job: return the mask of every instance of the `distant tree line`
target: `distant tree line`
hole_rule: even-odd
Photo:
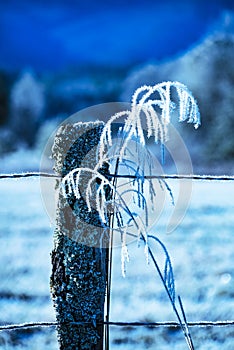
[[[49,121],[56,123],[84,108],[100,103],[121,101],[129,103],[133,92],[141,85],[153,85],[161,81],[178,81],[188,86],[197,100],[201,112],[202,126],[195,134],[182,125],[177,126],[188,147],[192,157],[193,163],[200,162],[204,164],[226,162],[232,162],[234,158],[234,62],[233,58],[234,46],[234,35],[228,33],[214,34],[206,38],[191,50],[180,56],[164,62],[147,63],[137,67],[114,68],[106,67],[97,67],[73,68],[65,72],[55,73],[47,73],[38,75],[29,70],[15,74],[0,71],[0,155],[13,151],[21,146],[33,148],[37,142],[38,134],[46,136],[46,126]],[[54,128],[51,122],[48,131]]]

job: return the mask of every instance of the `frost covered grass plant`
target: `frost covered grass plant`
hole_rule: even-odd
[[[147,139],[152,138],[163,147],[169,137],[168,127],[171,122],[171,116],[177,105],[172,99],[172,88],[177,93],[178,101],[179,121],[186,121],[193,124],[196,129],[200,124],[200,115],[196,101],[186,86],[178,82],[167,81],[153,86],[142,86],[134,93],[130,110],[120,112],[112,116],[103,128],[98,149],[98,160],[96,165],[93,169],[87,168],[75,168],[62,179],[62,189],[64,197],[74,196],[78,200],[82,197],[86,203],[89,212],[94,205],[99,215],[104,231],[111,229],[112,235],[119,235],[122,249],[121,259],[122,273],[125,277],[126,269],[126,263],[129,259],[127,244],[128,237],[136,237],[137,241],[144,241],[146,260],[151,259],[161,280],[187,342],[189,349],[194,349],[189,332],[181,298],[176,299],[174,276],[170,257],[164,244],[155,236],[149,234],[150,216],[157,204],[157,186],[168,192],[173,202],[173,194],[166,182],[146,175],[152,175],[154,170],[152,156],[145,146]],[[155,241],[162,251],[165,258],[163,269],[160,267],[151,247],[150,241]],[[117,136],[113,132],[113,126],[125,117],[124,123],[119,124]],[[105,174],[102,170],[104,166],[109,168],[109,173]],[[85,178],[86,188],[80,182]],[[113,217],[110,223],[110,213]],[[111,195],[107,196],[107,190]]]
[[[131,110],[124,111],[117,113],[109,119],[105,126],[101,137],[100,148],[100,164],[108,160],[105,146],[112,147],[111,125],[124,116],[126,117],[122,132],[123,141],[119,153],[120,158],[122,158],[128,143],[134,137],[143,145],[145,145],[145,136],[143,122],[144,118],[146,122],[147,139],[153,136],[156,143],[161,142],[163,145],[168,139],[168,126],[170,123],[172,111],[176,107],[171,98],[171,91],[173,87],[178,94],[179,106],[179,121],[188,121],[189,123],[193,123],[195,128],[198,128],[200,124],[200,113],[196,102],[193,96],[186,86],[178,82],[172,82],[168,81],[152,86],[147,86],[145,85],[137,89],[133,95],[132,99]]]

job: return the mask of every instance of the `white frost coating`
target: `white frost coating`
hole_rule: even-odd
[[[120,157],[123,157],[127,145],[133,136],[137,137],[140,143],[145,144],[145,138],[143,126],[143,119],[146,119],[147,133],[147,137],[154,135],[155,141],[163,143],[168,140],[168,132],[167,127],[170,123],[172,109],[176,106],[171,99],[171,89],[175,88],[178,96],[179,104],[179,121],[187,121],[189,123],[193,123],[195,128],[198,128],[200,124],[200,113],[195,99],[187,87],[183,83],[167,81],[151,86],[143,86],[137,89],[133,95],[132,100],[131,110],[120,112],[111,117],[110,119],[104,127],[101,138],[99,154],[100,158],[99,164],[102,164],[105,160],[105,147],[109,148],[112,144],[111,131],[111,124],[126,115],[126,118],[122,134],[124,138],[122,146],[119,152]],[[158,94],[158,98],[152,98],[154,94]]]
[[[103,222],[105,222],[105,201],[106,203],[105,196],[105,185],[110,186],[113,190],[113,185],[102,175],[100,173],[89,168],[76,168],[67,174],[62,180],[62,189],[64,197],[66,197],[70,195],[74,195],[77,200],[81,197],[79,186],[79,181],[82,176],[82,173],[87,176],[87,173],[91,175],[91,179],[88,182],[88,184],[85,190],[86,198],[86,203],[89,211],[91,211],[91,197],[93,193],[91,187],[93,182],[97,180],[97,179],[101,180],[101,184],[96,192],[95,197],[96,205],[101,218],[103,219]]]
[[[116,225],[113,230],[118,231],[121,236],[121,242],[122,246],[121,259],[122,273],[125,277],[125,264],[129,259],[126,239],[130,229],[133,225],[135,234],[138,240],[143,239],[145,246],[145,253],[147,261],[149,252],[148,241],[148,213],[146,195],[149,194],[152,205],[154,208],[156,195],[152,180],[145,185],[144,173],[146,169],[151,175],[152,171],[151,158],[142,153],[144,148],[138,146],[146,144],[146,138],[153,137],[156,143],[160,142],[162,144],[168,140],[168,126],[171,120],[171,114],[176,105],[171,99],[171,89],[174,88],[178,96],[179,121],[186,121],[193,124],[196,129],[200,124],[200,115],[196,101],[186,86],[178,82],[172,82],[168,81],[152,86],[145,85],[137,89],[132,97],[131,110],[123,111],[114,114],[104,126],[100,139],[97,163],[93,169],[87,168],[78,168],[73,170],[64,177],[62,181],[62,190],[65,197],[72,195],[79,199],[83,190],[85,199],[88,210],[91,211],[93,203],[104,226],[108,226],[108,216],[109,204],[113,208]],[[117,187],[117,179],[109,180],[99,172],[104,163],[115,169],[117,176],[120,169],[126,169],[129,175],[134,175],[137,179],[125,183],[121,189]],[[118,131],[121,136],[117,141],[113,142],[112,137],[112,124],[125,117],[124,126]],[[124,199],[128,194],[132,195],[132,203],[139,208],[133,213]],[[108,185],[112,193],[112,198],[106,200],[106,189]],[[133,139],[135,143],[135,151],[131,150],[130,143]],[[164,185],[167,191],[172,195],[169,187],[164,182],[159,185]],[[146,125],[146,133],[144,130],[144,125]]]
[[[105,152],[105,147],[106,145],[110,147],[111,146],[112,146],[111,127],[112,123],[116,121],[118,119],[124,116],[128,116],[130,113],[130,111],[121,111],[123,112],[119,112],[112,116],[109,120],[105,125],[102,133],[100,139],[100,147],[99,154],[101,159],[103,159]]]
[[[126,243],[126,239],[130,229],[133,225],[136,230],[136,236],[139,240],[143,237],[145,244],[146,257],[148,261],[148,247],[147,224],[147,204],[142,204],[145,199],[143,194],[139,190],[139,194],[142,198],[139,202],[139,206],[145,214],[142,219],[142,214],[132,213],[129,208],[124,199],[125,192],[132,192],[134,196],[136,191],[134,186],[130,189],[121,192],[104,176],[96,170],[85,168],[78,168],[73,170],[64,177],[62,181],[62,192],[65,197],[74,196],[78,199],[82,196],[85,200],[89,211],[91,211],[92,205],[91,201],[93,200],[95,204],[95,208],[98,212],[101,220],[104,225],[107,224],[108,205],[111,204],[114,209],[116,224],[113,230],[120,234],[121,238],[121,257],[122,275],[125,276],[126,264],[129,260],[128,251]],[[111,200],[106,200],[106,186],[110,187],[114,194]],[[90,177],[85,188],[81,184],[79,189],[79,181],[84,178]],[[99,184],[98,188],[92,191],[92,185],[98,180]],[[139,186],[138,182],[136,180],[136,186]],[[123,213],[125,214],[125,218],[122,217]],[[82,190],[84,191],[84,195],[82,194]]]
[[[126,242],[127,232],[127,227],[128,229],[127,225],[123,230],[120,226],[121,242],[121,268],[122,276],[125,277],[126,277],[126,262],[128,262],[130,261],[129,256],[129,254]]]

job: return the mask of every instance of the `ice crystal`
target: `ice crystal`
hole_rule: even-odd
[[[192,94],[184,84],[177,82],[168,81],[151,86],[144,85],[136,90],[132,98],[131,110],[117,113],[109,119],[104,128],[101,138],[99,154],[101,163],[105,161],[105,149],[112,146],[112,139],[111,128],[112,124],[122,117],[126,117],[123,129],[122,130],[122,144],[119,153],[120,157],[123,157],[126,148],[131,139],[135,137],[139,140],[141,144],[145,145],[146,142],[143,124],[144,120],[146,121],[147,132],[146,137],[148,138],[153,136],[156,143],[161,142],[163,145],[168,139],[168,125],[170,124],[171,114],[176,105],[171,98],[171,89],[174,88],[177,92],[179,103],[179,121],[187,121],[189,123],[193,123],[195,128],[198,128],[200,124],[200,113],[196,102]]]

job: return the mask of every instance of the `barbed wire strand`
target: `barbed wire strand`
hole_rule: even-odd
[[[21,178],[36,177],[44,177],[53,178],[57,178],[61,177],[53,173],[39,172],[23,172],[21,173],[12,173],[0,174],[0,179],[17,179]]]
[[[168,327],[179,328],[180,324],[176,322],[171,321],[167,322],[111,322],[113,321],[105,322],[100,323],[102,324],[111,326],[128,327],[140,327],[138,326],[145,327]],[[14,330],[30,328],[45,327],[54,327],[58,326],[58,322],[28,322],[30,323],[12,324],[0,326],[0,331],[10,331]],[[234,326],[234,320],[229,321],[204,321],[192,322],[188,322],[188,327],[221,327]],[[92,324],[92,322],[71,322],[72,324],[77,326],[87,324]]]
[[[227,175],[205,175],[193,174],[189,175],[185,174],[162,174],[158,175],[145,175],[144,178],[147,179],[171,179],[186,180],[186,179],[190,180],[213,181],[234,181],[234,177],[232,174],[231,176]],[[57,178],[61,178],[60,176],[54,173],[38,172],[22,172],[22,173],[0,174],[0,180],[3,179],[16,179],[34,177]],[[109,177],[123,178],[136,179],[136,176],[127,174],[108,174]]]

